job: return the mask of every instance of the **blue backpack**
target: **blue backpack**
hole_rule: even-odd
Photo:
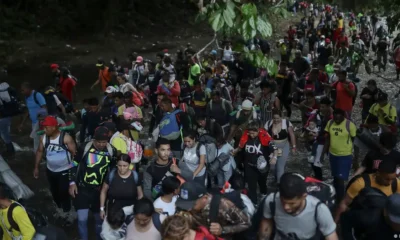
[[[182,112],[180,109],[178,109],[170,113],[166,113],[160,122],[159,127],[160,133],[159,131],[160,137],[164,138],[168,140],[174,140],[178,139],[181,135],[181,127],[180,127],[177,119],[176,114]]]

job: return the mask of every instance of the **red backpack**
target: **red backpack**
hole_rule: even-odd
[[[206,227],[202,226],[201,226],[197,229],[196,233],[195,240],[223,240],[225,239],[221,238],[215,236],[210,233]]]

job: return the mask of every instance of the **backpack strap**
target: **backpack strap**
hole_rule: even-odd
[[[397,182],[397,178],[395,178],[392,182],[391,186],[392,192],[394,195],[397,191],[398,186],[396,185],[398,185]]]
[[[217,222],[219,213],[219,207],[222,196],[220,194],[216,194],[212,196],[212,199],[210,204],[210,208],[209,217],[210,223]]]
[[[328,133],[330,129],[333,124],[333,120],[331,120],[333,119],[329,120],[328,125]]]
[[[86,156],[86,155],[89,151],[92,145],[93,145],[93,141],[92,140],[88,142],[85,146],[83,154],[83,157]],[[108,145],[107,143],[107,147],[108,149]]]
[[[160,218],[160,214],[157,212],[155,212],[152,216],[152,220],[155,227],[160,233],[161,231],[161,226],[162,224]]]
[[[7,218],[10,225],[9,231],[13,231],[11,230],[13,229],[17,231],[20,231],[20,229],[18,225],[13,218],[12,214],[14,209],[19,206],[21,207],[23,206],[16,202],[13,202],[9,207],[7,213]]]
[[[108,185],[110,186],[112,181],[114,178],[117,170],[115,168],[111,170],[108,176]],[[135,184],[137,185],[139,181],[139,178],[138,173],[134,170],[130,171],[132,172],[131,176],[134,180]]]
[[[114,155],[114,153],[112,145],[109,143],[107,143],[107,150],[111,157],[115,156]]]
[[[273,219],[274,219],[276,210],[276,198],[277,192],[275,192],[273,196],[273,200],[269,203],[270,210],[272,218]]]
[[[111,185],[112,180],[113,180],[115,175],[116,169],[115,168],[113,169],[109,172],[108,179],[108,185]]]
[[[33,99],[36,104],[39,105],[40,108],[41,106],[37,98],[37,96],[38,92],[36,91],[34,91],[33,95]]]
[[[371,182],[370,178],[368,174],[363,174],[362,177],[364,181],[365,185],[364,189],[365,188],[370,188],[371,186]]]
[[[48,137],[45,133],[43,136],[45,140],[44,150],[46,151],[48,147],[50,144],[50,137]]]

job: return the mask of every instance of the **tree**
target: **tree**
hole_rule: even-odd
[[[210,25],[215,32],[215,39],[222,36],[225,37],[235,37],[239,36],[243,40],[241,44],[235,48],[244,54],[245,58],[255,66],[267,69],[269,73],[273,74],[277,72],[277,65],[273,59],[265,55],[259,50],[251,50],[244,44],[253,39],[257,36],[264,39],[272,36],[273,32],[273,27],[269,21],[272,17],[281,16],[286,17],[287,13],[286,9],[283,7],[287,4],[283,1],[273,6],[269,1],[246,0],[215,0],[202,7],[198,16],[198,20],[207,20]]]

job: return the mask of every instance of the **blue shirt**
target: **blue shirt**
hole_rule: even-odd
[[[26,98],[26,105],[28,109],[30,118],[33,124],[37,122],[37,115],[38,111],[42,108],[42,106],[46,105],[46,102],[42,94],[38,92],[36,94],[36,102],[34,95],[35,95],[35,91],[33,90],[30,96]]]

